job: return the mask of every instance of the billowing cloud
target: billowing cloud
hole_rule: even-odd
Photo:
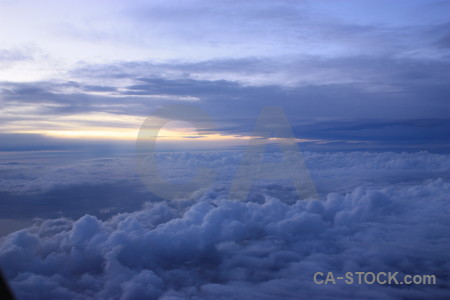
[[[266,196],[262,203],[230,201],[221,197],[214,191],[207,192],[194,204],[186,209],[176,210],[165,204],[148,204],[141,211],[120,214],[103,222],[92,216],[87,215],[75,221],[64,219],[48,220],[34,227],[11,234],[3,240],[0,250],[0,261],[19,298],[106,299],[110,298],[131,299],[247,299],[256,297],[263,299],[296,299],[299,295],[343,299],[350,297],[397,299],[405,298],[418,299],[431,296],[435,299],[445,299],[448,287],[448,248],[450,241],[448,237],[449,223],[447,219],[449,183],[439,179],[416,185],[392,186],[381,188],[358,188],[344,195],[330,193],[323,201],[284,203],[278,199]],[[435,274],[439,280],[436,286],[392,286],[336,285],[323,286],[313,284],[312,275],[318,271],[340,274],[350,271],[391,271],[403,274]]]
[[[420,299],[426,296],[444,300],[448,287],[449,258],[448,217],[450,185],[448,176],[449,162],[447,155],[420,153],[305,153],[305,159],[321,196],[319,201],[301,201],[292,188],[276,183],[259,183],[246,202],[229,200],[226,186],[233,176],[241,156],[235,152],[158,153],[162,175],[172,179],[185,178],[186,171],[206,164],[222,172],[213,186],[198,191],[189,197],[169,202],[149,198],[140,210],[131,211],[145,194],[112,192],[124,198],[116,201],[130,204],[124,213],[112,210],[107,219],[98,210],[74,219],[65,217],[40,221],[31,227],[8,235],[0,241],[0,263],[19,298],[74,299],[187,299],[248,299],[254,297],[265,299],[296,299],[299,295],[324,298],[350,298]],[[406,274],[435,274],[438,285],[399,286],[389,285],[315,285],[312,277],[314,273],[329,271],[341,275],[347,272],[367,271],[378,272],[399,272],[400,276]],[[107,182],[120,182],[121,176],[129,178],[132,174],[121,174],[129,164],[128,159],[96,159],[55,168],[53,174],[40,182],[76,182],[78,178],[99,186]],[[20,162],[11,162],[2,169],[26,170]],[[103,202],[94,191],[89,197],[100,206]],[[61,202],[72,193],[63,191],[58,196]],[[82,207],[84,194],[78,194],[79,200]],[[137,186],[128,185],[128,191],[136,190]],[[69,211],[75,202],[65,206]]]

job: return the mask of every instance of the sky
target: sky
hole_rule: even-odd
[[[191,148],[230,148],[242,146],[253,133],[257,118],[264,106],[281,106],[285,111],[296,138],[301,139],[307,149],[425,150],[439,152],[448,152],[449,108],[450,25],[447,12],[450,5],[448,1],[137,1],[131,3],[123,1],[17,1],[1,0],[0,5],[0,85],[2,150],[61,150],[86,148],[115,149],[122,145],[133,145],[143,120],[162,107],[174,104],[188,104],[203,110],[213,122],[212,129],[199,123],[195,127],[183,120],[171,120],[159,135],[162,148],[186,147]]]

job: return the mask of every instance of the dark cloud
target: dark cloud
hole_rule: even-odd
[[[448,35],[443,37],[437,41],[437,45],[438,45],[445,48],[450,48],[450,35]]]
[[[422,59],[357,56],[348,58],[325,59],[316,57],[301,60],[290,58],[278,61],[271,59],[254,59],[221,60],[192,63],[169,63],[133,62],[110,65],[87,65],[71,72],[76,81],[60,82],[2,83],[2,105],[6,107],[33,104],[40,117],[100,112],[141,117],[151,114],[156,108],[168,103],[188,102],[205,110],[215,120],[218,131],[240,135],[249,135],[253,130],[255,121],[262,107],[278,105],[284,108],[291,123],[296,127],[306,123],[308,128],[301,137],[336,139],[352,139],[390,142],[410,140],[410,144],[427,143],[443,143],[446,138],[445,128],[448,117],[448,97],[450,93],[448,82],[450,66],[445,62]],[[107,121],[80,121],[88,126],[130,126]],[[34,115],[16,115],[2,117],[4,123],[20,120],[34,120]],[[443,123],[432,127],[419,120],[433,120]],[[344,128],[342,122],[352,122],[360,129]],[[339,127],[335,130],[322,130],[334,122]],[[92,84],[100,79],[109,84]],[[259,82],[262,73],[268,82]],[[115,80],[122,77],[120,87]],[[367,124],[372,124],[370,131]]]
[[[78,218],[86,214],[90,214],[104,219],[120,212],[125,212],[134,211],[140,208],[145,201],[155,202],[162,201],[158,197],[146,192],[145,188],[137,182],[128,182],[125,181],[112,184],[100,184],[96,183],[80,185],[74,184],[68,186],[56,188],[45,192],[37,192],[30,194],[19,194],[7,192],[0,192],[0,196],[2,200],[0,204],[0,218],[8,219],[58,218],[56,217]],[[125,202],[124,199],[130,199]]]
[[[224,95],[227,96],[231,94],[239,94],[240,91],[245,89],[237,83],[223,80],[217,81],[196,80],[190,79],[184,79],[172,80],[156,78],[136,78],[141,84],[132,85],[127,87],[128,91],[123,93],[126,95],[157,95],[161,94],[190,96],[192,95],[211,98],[220,97]]]
[[[48,137],[44,135],[38,134],[12,133],[0,133],[0,138],[2,142],[0,146],[0,151],[41,151],[48,150],[71,151],[88,151],[92,153],[98,152],[99,153],[108,153],[118,152],[126,150],[134,149],[134,143],[125,141],[117,141],[103,140],[105,141],[90,139],[77,139]],[[60,127],[55,127],[55,129],[60,129]]]
[[[429,35],[435,37],[435,41],[434,45],[440,48],[449,48],[450,46],[450,33],[449,35],[450,29],[450,22],[444,22],[446,23],[442,23],[435,26],[430,30]]]
[[[365,146],[374,148],[393,147],[399,149],[423,149],[439,151],[448,151],[450,145],[446,137],[450,129],[450,121],[447,119],[424,119],[388,120],[354,120],[328,121],[312,123],[305,123],[300,125],[294,126],[294,131],[297,136],[308,138],[317,138],[326,140],[357,141],[361,141],[376,142]]]

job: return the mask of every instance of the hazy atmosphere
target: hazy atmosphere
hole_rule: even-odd
[[[372,1],[366,0],[190,1],[52,1],[0,0],[0,268],[16,299],[420,299],[448,299],[450,291],[450,37],[449,0]],[[398,272],[399,280],[405,275],[435,275],[436,284],[347,284],[343,281],[319,285],[314,279],[317,272],[342,276],[348,272]]]

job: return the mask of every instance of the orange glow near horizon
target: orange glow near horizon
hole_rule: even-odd
[[[35,130],[15,131],[18,133],[39,134],[54,138],[85,139],[119,140],[134,140],[137,138],[139,130],[135,129],[101,128],[90,129],[84,128],[72,130]],[[203,134],[199,135],[196,131],[186,130],[184,128],[176,129],[168,129],[162,128],[158,134],[157,141],[218,141],[247,140],[249,137],[238,136],[234,135],[227,135],[216,133]]]
[[[37,121],[35,129],[31,129],[26,125],[22,123],[17,123],[10,127],[9,133],[37,134],[52,138],[65,139],[116,141],[134,141],[138,138],[140,121],[141,123],[143,118],[134,118],[124,115],[114,115],[103,113],[97,114],[76,115],[59,117],[53,120]],[[205,147],[246,145],[252,137],[214,132],[198,132],[190,123],[182,121],[169,121],[161,128],[150,128],[154,132],[158,132],[157,143],[163,143]],[[283,143],[285,139],[277,138],[271,138],[260,141],[263,143],[272,142]],[[299,139],[295,139],[296,142],[320,142],[319,140]],[[83,123],[91,123],[91,126],[83,126]],[[107,123],[116,125],[114,126],[103,126]],[[160,124],[159,120],[155,119],[155,124]]]
[[[246,145],[248,141],[253,137],[249,136],[230,135],[217,133],[198,134],[198,132],[189,128],[181,128],[169,129],[163,128],[158,132],[157,142],[162,143],[166,142],[171,143],[175,142],[181,144],[188,143],[202,145],[200,144],[217,143],[223,145],[227,144],[232,145]],[[21,131],[16,133],[40,134],[51,138],[72,139],[95,140],[128,141],[136,140],[138,135],[139,130],[127,128],[126,129],[110,128],[96,128],[94,129],[84,128],[73,130],[35,130]],[[279,143],[283,143],[284,139],[280,138],[269,138],[265,140],[265,142],[269,141]],[[295,142],[318,142],[320,141],[305,139],[296,138]]]

